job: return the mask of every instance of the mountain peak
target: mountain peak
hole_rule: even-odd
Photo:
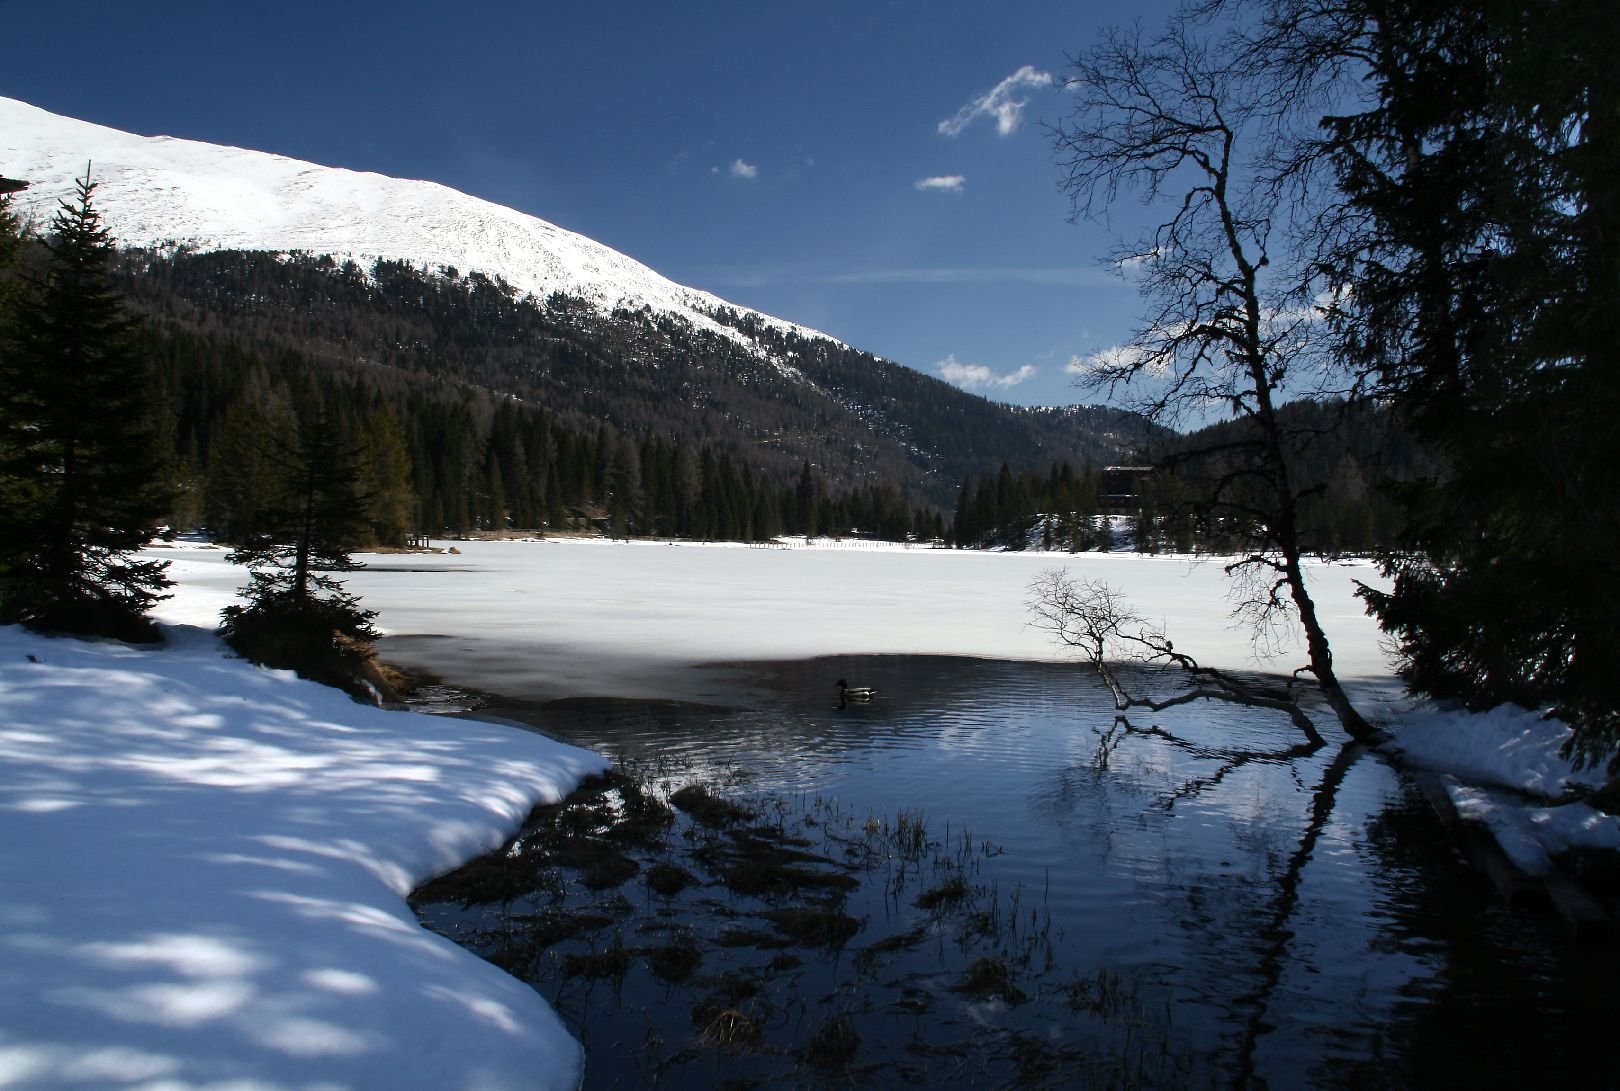
[[[543,301],[556,292],[586,300],[601,312],[648,307],[747,345],[749,337],[715,316],[723,308],[749,313],[705,292],[679,285],[622,253],[541,219],[431,182],[325,166],[274,154],[166,136],[140,136],[51,113],[18,100],[0,97],[0,169],[31,184],[16,202],[23,217],[43,224],[91,163],[102,218],[120,245],[162,250],[303,252],[352,261],[366,270],[378,259],[401,261],[433,271],[479,272]],[[760,314],[765,327],[829,341],[828,335]]]

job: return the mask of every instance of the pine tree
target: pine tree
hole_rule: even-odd
[[[357,679],[367,673],[372,659],[370,644],[378,635],[369,623],[374,616],[329,573],[352,571],[362,567],[350,558],[350,550],[368,535],[367,497],[357,492],[363,471],[364,449],[338,432],[329,413],[310,414],[299,429],[296,446],[281,444],[267,456],[283,471],[279,490],[258,517],[265,529],[238,547],[228,558],[251,569],[251,584],[241,593],[248,603],[226,608],[221,632],[238,652],[260,664],[296,670],[301,675],[364,694]]]
[[[12,302],[19,284],[16,274],[21,258],[23,239],[20,222],[13,209],[13,195],[9,192],[0,192],[0,336],[3,336],[12,314]]]
[[[368,512],[372,536],[380,545],[403,546],[409,534],[417,525],[417,499],[411,485],[412,463],[397,417],[387,405],[383,403],[372,412],[364,428],[366,455],[362,469],[361,488],[371,497]]]
[[[115,247],[92,202],[95,186],[86,175],[73,202],[62,201],[45,244],[49,257],[42,277],[23,284],[0,363],[0,496],[6,508],[0,523],[0,618],[42,629],[147,640],[157,635],[143,614],[166,594],[165,562],[138,559],[137,552],[155,536],[172,500],[151,406],[154,390],[148,366],[133,340],[136,322],[125,315],[108,278]]]
[[[1413,434],[1443,457],[1446,471],[1399,490],[1406,528],[1384,567],[1393,587],[1364,596],[1404,655],[1403,675],[1419,691],[1483,707],[1503,701],[1558,705],[1575,730],[1574,748],[1586,758],[1620,757],[1620,570],[1613,547],[1620,525],[1611,475],[1620,455],[1620,374],[1613,361],[1620,332],[1620,74],[1612,60],[1620,38],[1620,10],[1609,0],[1532,0],[1516,5],[1447,5],[1408,0],[1375,4],[1359,0],[1347,5],[1281,4],[1274,23],[1292,36],[1283,57],[1352,56],[1367,66],[1365,109],[1322,119],[1345,204],[1334,220],[1355,229],[1336,241],[1344,356],[1362,368]]]
[[[268,499],[274,496],[284,471],[274,460],[273,451],[295,446],[295,423],[285,405],[263,407],[245,401],[232,406],[222,417],[210,453],[210,464],[205,487],[204,519],[215,540],[240,544],[268,531],[264,521]]]

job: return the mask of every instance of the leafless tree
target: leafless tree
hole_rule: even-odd
[[[1190,18],[1178,18],[1158,38],[1144,39],[1140,32],[1108,32],[1096,48],[1075,60],[1067,86],[1077,97],[1073,114],[1052,131],[1075,218],[1105,218],[1122,194],[1134,194],[1159,213],[1156,224],[1115,253],[1115,260],[1136,277],[1150,312],[1129,345],[1094,358],[1081,384],[1119,398],[1161,424],[1206,423],[1215,413],[1235,417],[1239,426],[1217,442],[1164,460],[1171,470],[1194,462],[1205,468],[1200,504],[1240,531],[1246,545],[1226,567],[1233,580],[1236,611],[1259,635],[1296,621],[1304,635],[1311,674],[1344,728],[1358,740],[1377,736],[1344,693],[1303,569],[1299,506],[1310,490],[1299,487],[1290,469],[1301,438],[1278,410],[1291,398],[1327,392],[1334,372],[1319,354],[1319,312],[1304,286],[1310,281],[1273,267],[1272,245],[1286,239],[1287,200],[1268,166],[1276,162],[1265,96],[1206,41],[1210,31]]]
[[[1176,648],[1169,636],[1136,613],[1120,592],[1101,581],[1078,579],[1065,569],[1053,569],[1040,573],[1030,585],[1026,606],[1036,627],[1049,631],[1058,643],[1079,650],[1107,686],[1120,713],[1140,708],[1155,712],[1201,700],[1217,700],[1280,712],[1288,716],[1306,737],[1311,749],[1326,745],[1311,719],[1299,704],[1296,687],[1291,683],[1272,685],[1201,664],[1193,656]],[[1118,666],[1133,663],[1171,667],[1178,671],[1186,686],[1178,693],[1162,700],[1132,694]]]

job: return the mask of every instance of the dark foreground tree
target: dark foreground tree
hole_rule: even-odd
[[[147,365],[131,337],[136,323],[125,315],[107,277],[114,247],[91,202],[95,187],[88,177],[79,181],[76,201],[62,202],[45,245],[49,255],[43,276],[24,284],[0,361],[0,497],[6,509],[0,523],[0,619],[41,629],[142,640],[156,639],[156,630],[143,615],[168,586],[164,562],[138,559],[136,552],[155,537],[172,500],[150,405],[154,397]]]
[[[19,219],[15,212],[13,192],[3,187],[10,182],[0,177],[0,336],[4,332],[13,313],[12,303],[19,285],[18,272],[23,244],[23,237]]]
[[[1407,529],[1385,564],[1391,590],[1366,590],[1368,603],[1401,648],[1404,678],[1417,691],[1484,707],[1503,701],[1556,706],[1575,730],[1575,755],[1596,761],[1620,747],[1620,566],[1612,546],[1620,531],[1611,473],[1620,457],[1620,369],[1620,82],[1620,8],[1608,0],[1546,0],[1460,5],[1421,0],[1211,0],[1210,8],[1238,7],[1255,16],[1242,61],[1302,124],[1292,157],[1296,178],[1334,183],[1315,223],[1321,277],[1331,299],[1343,358],[1447,468],[1399,492]]]
[[[362,449],[346,441],[326,414],[316,414],[299,430],[296,444],[278,443],[264,456],[279,469],[279,487],[251,520],[260,529],[231,553],[230,559],[251,569],[251,583],[242,593],[247,603],[226,608],[221,632],[237,652],[263,665],[294,670],[304,677],[334,685],[364,698],[377,696],[372,644],[377,635],[370,623],[376,612],[365,610],[332,573],[361,569],[349,553],[368,533],[366,498],[357,494],[362,472]]]
[[[1152,310],[1130,346],[1095,363],[1085,385],[1135,395],[1133,406],[1158,424],[1228,412],[1241,425],[1215,447],[1181,452],[1168,469],[1195,462],[1206,467],[1201,518],[1219,520],[1240,539],[1240,557],[1226,567],[1235,582],[1237,611],[1261,638],[1294,621],[1303,630],[1310,672],[1346,731],[1360,740],[1376,735],[1347,697],[1334,670],[1332,652],[1309,591],[1302,563],[1300,505],[1308,492],[1298,485],[1291,461],[1303,441],[1279,410],[1288,398],[1328,392],[1314,345],[1315,314],[1290,279],[1271,266],[1288,207],[1266,183],[1256,132],[1263,120],[1245,76],[1208,47],[1190,20],[1178,19],[1156,40],[1110,31],[1098,47],[1076,60],[1067,85],[1077,98],[1074,113],[1053,134],[1077,217],[1103,214],[1121,191],[1136,192],[1163,217],[1145,238],[1133,240],[1117,258],[1134,269]]]
[[[1607,0],[1532,0],[1507,6],[1403,2],[1351,5],[1378,94],[1370,109],[1329,121],[1339,182],[1367,240],[1340,269],[1348,284],[1345,344],[1416,433],[1445,457],[1450,473],[1412,486],[1403,497],[1409,527],[1403,550],[1387,560],[1391,592],[1367,591],[1368,602],[1403,651],[1406,678],[1417,690],[1483,707],[1503,701],[1556,705],[1576,731],[1575,752],[1584,759],[1620,754],[1620,568],[1614,547],[1620,528],[1613,476],[1620,455],[1620,119],[1620,7]]]

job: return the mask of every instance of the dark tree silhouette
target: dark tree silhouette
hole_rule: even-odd
[[[241,593],[248,602],[225,609],[222,632],[237,651],[261,664],[297,670],[299,674],[373,697],[360,680],[371,673],[374,611],[365,610],[331,573],[360,569],[349,552],[368,532],[366,498],[358,495],[363,449],[347,441],[323,413],[300,429],[296,446],[282,445],[268,456],[281,470],[279,493],[270,499],[256,521],[265,528],[237,548],[229,558],[250,568],[251,584]]]
[[[1180,452],[1169,467],[1194,459],[1221,466],[1201,491],[1208,512],[1224,518],[1239,538],[1240,557],[1226,566],[1235,586],[1237,610],[1262,640],[1295,619],[1304,633],[1310,672],[1345,729],[1359,739],[1376,734],[1343,692],[1303,569],[1299,509],[1306,493],[1295,480],[1292,453],[1300,442],[1279,410],[1288,398],[1324,392],[1313,332],[1316,316],[1285,279],[1271,271],[1273,238],[1286,210],[1261,170],[1263,144],[1257,144],[1258,110],[1243,77],[1205,44],[1188,18],[1178,18],[1155,40],[1115,31],[1075,62],[1067,87],[1078,97],[1073,115],[1052,133],[1077,216],[1100,216],[1121,191],[1135,192],[1165,215],[1146,238],[1134,240],[1116,257],[1137,270],[1143,294],[1154,306],[1130,346],[1095,362],[1083,385],[1128,395],[1151,421],[1168,424],[1221,411],[1238,418],[1242,427],[1213,448]]]
[[[152,640],[157,632],[144,615],[168,587],[164,563],[136,557],[137,551],[155,537],[172,501],[151,406],[155,399],[148,363],[135,341],[136,322],[126,315],[108,276],[115,248],[91,201],[95,187],[86,173],[74,202],[62,201],[44,245],[48,253],[43,275],[24,284],[13,304],[15,315],[0,357],[0,499],[6,509],[0,523],[0,618],[41,629]]]

